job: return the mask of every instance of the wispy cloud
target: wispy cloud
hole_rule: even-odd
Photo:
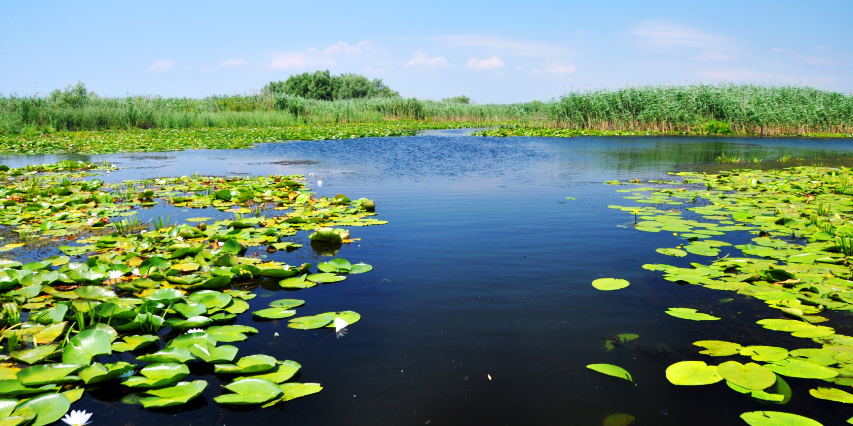
[[[822,67],[832,67],[841,66],[840,62],[828,58],[817,56],[808,56],[798,51],[780,48],[772,48],[771,51],[783,54],[786,57],[790,60],[807,65]]]
[[[323,49],[311,48],[306,51],[300,52],[282,52],[275,55],[273,60],[267,67],[274,69],[296,69],[320,66],[336,66],[340,60],[346,63],[363,56],[369,57],[385,53],[381,47],[377,46],[370,40],[364,40],[353,44],[344,41],[340,41]]]
[[[424,52],[420,50],[413,53],[413,59],[406,63],[405,66],[409,67],[414,66],[436,68],[446,68],[452,66],[446,59],[446,58],[442,56],[431,58]]]
[[[175,64],[175,62],[171,60],[161,60],[156,62],[146,69],[152,72],[165,72],[172,68]]]
[[[732,37],[708,32],[701,29],[658,21],[648,21],[636,25],[629,33],[637,43],[651,49],[672,53],[681,51],[686,48],[701,49],[700,53],[692,59],[699,61],[737,61],[741,59],[742,53],[738,42]]]
[[[545,68],[545,72],[557,76],[566,76],[572,74],[576,71],[576,67],[572,65],[568,64],[563,64],[561,65],[555,64],[549,66]]]
[[[476,70],[484,70],[504,68],[505,62],[495,55],[490,58],[486,59],[478,59],[473,57],[469,59],[465,66],[465,68]]]
[[[242,66],[246,64],[246,61],[243,59],[232,59],[230,58],[225,61],[219,64],[218,63],[218,67],[228,68],[231,67],[237,67]]]
[[[462,35],[450,35],[432,38],[433,40],[437,40],[448,46],[467,47],[471,47],[488,49],[494,52],[522,56],[545,57],[551,57],[562,56],[576,52],[566,48],[546,43],[530,42],[513,40],[491,35],[480,35],[464,34]]]

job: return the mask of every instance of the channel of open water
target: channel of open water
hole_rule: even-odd
[[[154,412],[119,401],[129,391],[116,384],[89,392],[71,408],[93,411],[92,425],[475,425],[600,425],[608,414],[625,413],[636,417],[635,425],[706,425],[743,424],[738,416],[745,411],[772,410],[801,414],[828,425],[843,423],[853,412],[839,403],[815,399],[807,394],[816,381],[790,378],[794,398],[785,406],[767,405],[729,389],[723,382],[708,386],[680,387],[668,383],[663,372],[670,364],[687,359],[717,363],[690,343],[700,340],[728,340],[746,344],[773,344],[789,334],[765,330],[754,323],[770,310],[763,302],[728,292],[664,281],[661,273],[642,269],[646,262],[688,266],[690,262],[710,263],[712,259],[693,255],[678,259],[655,253],[657,247],[674,247],[680,242],[670,233],[649,234],[632,229],[633,217],[607,205],[634,205],[605,180],[667,180],[671,171],[716,170],[726,166],[713,162],[721,154],[766,160],[756,168],[790,166],[769,161],[785,155],[808,158],[795,164],[853,165],[853,147],[846,141],[803,139],[688,138],[668,137],[488,138],[468,136],[464,130],[431,131],[412,137],[271,143],[244,150],[204,150],[137,154],[21,156],[0,158],[0,163],[14,167],[67,159],[111,162],[122,169],[101,178],[111,181],[187,175],[302,174],[318,195],[375,199],[378,218],[389,224],[351,229],[352,237],[361,239],[344,247],[334,256],[374,265],[373,271],[340,282],[289,293],[275,287],[275,280],[257,287],[251,310],[264,309],[271,300],[289,298],[305,299],[296,316],[343,310],[357,311],[363,316],[342,339],[327,330],[289,330],[286,320],[255,323],[247,312],[236,323],[254,326],[260,333],[235,344],[242,354],[262,353],[303,364],[296,381],[322,383],[322,392],[271,408],[225,408],[212,400],[221,393],[218,380],[206,366],[193,366],[188,380],[209,380],[203,395],[185,406]],[[296,264],[330,260],[332,254],[313,251],[304,232],[290,239],[305,245],[292,253],[277,252],[274,259]],[[663,314],[668,307],[690,307],[709,314],[738,315],[739,320],[692,322]],[[180,219],[215,215],[219,212],[159,207],[138,213],[143,221],[168,213]],[[631,371],[636,385],[585,369],[589,363],[611,363]],[[602,293],[589,284],[602,276],[627,279],[632,285],[622,290]],[[604,338],[631,332],[640,338],[607,351]],[[739,245],[755,235],[733,232],[718,238]],[[786,347],[817,347],[808,338],[782,341]],[[739,251],[723,246],[723,254],[741,255]],[[113,362],[132,355],[122,354],[100,362]],[[846,330],[836,319],[831,325]]]

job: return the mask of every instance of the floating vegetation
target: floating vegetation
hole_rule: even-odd
[[[592,286],[599,290],[605,291],[609,291],[622,289],[627,287],[631,284],[626,280],[622,279],[608,278],[600,278],[602,279],[597,279],[592,282]]]
[[[604,374],[623,379],[627,380],[633,383],[633,380],[631,376],[627,371],[620,367],[614,365],[606,364],[589,364],[587,368]]]
[[[228,343],[246,340],[259,330],[232,322],[251,309],[248,301],[257,296],[243,287],[263,282],[282,283],[281,288],[303,288],[345,280],[349,275],[369,272],[372,266],[336,258],[320,264],[316,273],[310,264],[292,265],[248,254],[252,246],[267,252],[301,247],[281,240],[306,230],[337,235],[337,239],[321,241],[327,250],[335,251],[352,240],[348,228],[386,223],[373,218],[375,206],[369,199],[352,200],[343,195],[315,198],[298,176],[258,176],[251,179],[195,176],[107,184],[94,177],[96,172],[114,169],[111,165],[64,163],[0,171],[0,223],[21,237],[0,249],[12,256],[37,256],[44,247],[60,253],[25,263],[12,258],[0,259],[0,336],[8,351],[0,364],[0,397],[4,399],[3,423],[45,425],[60,419],[83,394],[85,385],[115,381],[133,392],[122,401],[153,409],[184,404],[198,397],[208,385],[207,380],[182,381],[202,363],[212,364],[215,376],[235,377],[215,400],[222,404],[269,406],[321,391],[320,384],[287,382],[301,369],[298,363],[261,354],[238,356],[238,348]],[[198,217],[184,223],[167,215],[145,223],[138,219],[139,211],[161,203],[181,208],[218,210],[220,219]],[[290,328],[342,328],[361,319],[358,313],[340,310],[291,320]],[[270,308],[251,312],[255,318],[278,319],[293,316],[304,300],[284,299],[270,302]],[[133,356],[136,362],[104,362],[107,357],[122,352]],[[257,214],[243,215],[252,206]]]
[[[683,361],[669,366],[666,377],[672,384],[685,386],[708,385],[725,380],[730,389],[760,400],[784,405],[791,397],[791,390],[782,377],[818,380],[842,387],[853,385],[853,337],[838,333],[826,317],[820,315],[825,311],[853,311],[853,249],[853,201],[847,193],[853,173],[848,168],[793,167],[782,170],[738,170],[716,174],[678,173],[685,181],[670,186],[632,189],[634,201],[666,207],[633,207],[609,206],[640,217],[634,229],[649,232],[671,231],[675,239],[684,245],[683,255],[670,249],[657,249],[658,253],[668,256],[718,256],[721,248],[742,253],[740,257],[731,253],[706,265],[697,259],[686,268],[660,264],[646,264],[645,269],[662,272],[664,279],[682,284],[702,286],[713,290],[730,291],[762,301],[771,309],[754,325],[804,339],[822,347],[743,346],[735,342],[708,340],[694,342],[701,354],[717,357],[742,356],[745,363],[731,360],[713,366],[701,361]],[[745,413],[741,417],[751,425],[791,424],[818,425],[815,421],[792,414],[768,411]],[[841,389],[823,384],[809,390],[813,398],[853,404],[853,395]],[[729,321],[686,308],[670,308],[666,314],[687,319]],[[753,236],[747,244],[734,245],[714,239],[731,232],[750,232]],[[673,200],[690,200],[683,210],[670,207]],[[690,249],[691,245],[701,245],[700,249]],[[685,212],[694,217],[683,218]]]

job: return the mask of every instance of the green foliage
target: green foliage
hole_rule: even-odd
[[[286,81],[272,81],[263,88],[263,92],[274,95],[286,94],[303,98],[309,99],[330,101],[378,97],[398,97],[399,93],[392,90],[379,79],[370,80],[361,74],[347,73],[336,76],[332,76],[328,70],[323,71],[319,70],[312,73],[307,72],[290,76]]]
[[[449,98],[444,98],[443,97],[442,102],[451,103],[466,104],[470,104],[470,100],[467,96],[463,95],[458,96]]]

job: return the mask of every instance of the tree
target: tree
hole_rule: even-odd
[[[442,99],[442,102],[452,103],[465,104],[470,104],[470,100],[467,96],[463,95],[462,95],[454,97]]]
[[[399,96],[398,92],[392,90],[379,79],[370,80],[362,74],[347,73],[336,76],[332,76],[328,70],[322,71],[318,70],[312,73],[303,73],[290,76],[286,81],[273,81],[263,87],[263,91],[271,94],[284,93],[309,99],[328,100],[341,100],[374,97],[394,97]]]

